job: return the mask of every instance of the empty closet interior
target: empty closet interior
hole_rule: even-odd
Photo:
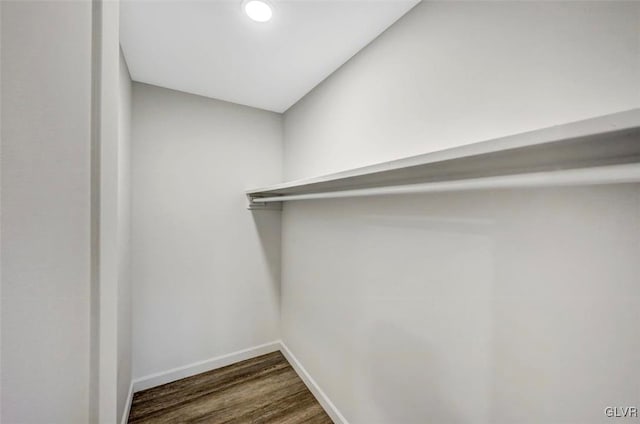
[[[242,422],[367,424],[470,423],[600,423],[640,408],[640,7],[639,1],[235,1],[102,1],[86,2],[3,2],[1,6],[2,86],[2,423]]]

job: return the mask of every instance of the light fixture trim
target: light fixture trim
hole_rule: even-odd
[[[244,0],[242,3],[242,9],[245,14],[252,20],[259,23],[264,23],[268,22],[272,19],[273,15],[273,6],[271,2],[264,0]]]

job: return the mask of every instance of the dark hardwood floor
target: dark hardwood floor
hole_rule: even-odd
[[[280,352],[274,352],[269,354],[146,390],[134,394],[128,423],[237,423],[332,424],[331,420]]]

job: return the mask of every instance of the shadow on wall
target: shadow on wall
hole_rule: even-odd
[[[364,305],[370,316],[366,340],[368,404],[376,408],[376,422],[421,423],[477,423],[600,422],[608,399],[631,405],[637,397],[638,387],[630,375],[638,375],[637,349],[640,338],[627,336],[638,333],[638,228],[638,184],[610,187],[562,188],[484,193],[484,197],[470,195],[451,197],[429,197],[424,210],[431,216],[363,216],[368,225],[368,245],[390,241],[395,247],[379,247],[374,256],[392,261],[395,275],[389,262],[370,260],[372,275],[382,275],[390,288],[371,305]],[[393,302],[392,296],[403,299],[395,307],[381,308]],[[405,284],[409,278],[420,284]],[[371,284],[361,286],[370,293]]]
[[[441,393],[440,383],[444,378],[440,371],[442,367],[429,343],[391,323],[383,322],[376,325],[370,339],[371,356],[369,360],[371,383],[371,395],[381,414],[382,422],[395,423],[416,423],[437,422],[453,424],[463,422],[456,414],[456,406],[448,404],[446,396]],[[415,390],[407,390],[407,388],[420,388]]]
[[[265,210],[263,211],[256,211],[250,212],[260,241],[261,249],[269,271],[270,281],[273,285],[274,291],[280,300],[281,262],[281,211],[275,211]]]
[[[358,214],[353,224],[361,227],[359,251],[366,252],[360,260],[365,272],[354,279],[360,279],[360,327],[366,335],[360,347],[364,357],[361,405],[357,422],[415,424],[429,422],[453,424],[464,422],[486,422],[490,385],[492,324],[491,297],[495,278],[494,241],[497,222],[491,214],[477,211],[465,204],[445,215],[435,204],[424,204],[408,207],[372,202],[366,209],[375,208],[378,214]]]
[[[471,217],[419,216],[395,216],[374,215],[363,218],[365,224],[375,225],[383,227],[396,228],[403,228],[417,230],[421,230],[439,233],[486,235],[488,231],[492,230],[494,226],[494,221],[490,219]]]

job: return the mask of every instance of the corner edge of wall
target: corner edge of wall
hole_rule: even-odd
[[[333,420],[334,424],[350,424],[341,413],[335,405],[312,377],[283,341],[280,341],[280,350],[290,364],[329,416]]]

